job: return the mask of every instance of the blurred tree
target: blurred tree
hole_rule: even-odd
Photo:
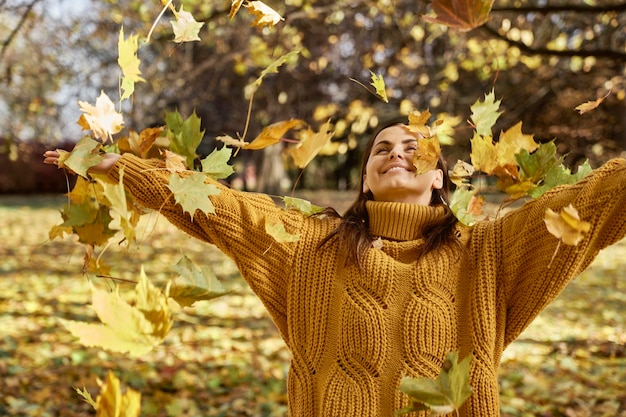
[[[496,0],[488,23],[467,33],[424,21],[422,15],[430,13],[430,2],[398,0],[290,0],[267,2],[286,18],[273,29],[250,27],[253,18],[242,9],[233,20],[229,19],[230,2],[182,1],[183,6],[206,25],[200,32],[201,42],[175,44],[168,15],[159,21],[149,44],[141,45],[142,73],[147,82],[136,85],[135,99],[127,110],[127,125],[137,129],[163,122],[164,111],[177,109],[187,115],[195,109],[208,133],[200,150],[207,152],[216,145],[215,135],[243,133],[248,111],[249,85],[277,57],[301,47],[300,59],[282,67],[280,73],[268,76],[254,96],[249,137],[253,137],[264,125],[296,116],[316,126],[332,118],[337,132],[329,158],[319,157],[306,171],[300,182],[304,186],[346,187],[356,181],[361,138],[375,127],[379,120],[415,108],[458,117],[457,146],[447,151],[451,160],[466,156],[470,129],[465,127],[470,105],[493,87],[506,108],[499,125],[504,129],[522,119],[525,131],[542,140],[557,139],[561,152],[568,154],[569,163],[587,156],[597,163],[622,152],[626,144],[626,31],[626,15],[624,2],[604,0],[601,6],[590,0],[556,0],[548,3],[538,0]],[[59,119],[58,91],[75,100],[93,101],[101,88],[115,96],[118,80],[116,40],[121,26],[144,39],[161,9],[161,2],[93,0],[79,17],[50,22],[43,12],[54,0],[31,0],[28,17],[18,30],[19,36],[5,36],[0,75],[21,68],[20,87],[1,97],[13,120],[30,120],[33,114],[26,103],[39,102],[41,110]],[[280,153],[264,164],[262,152],[243,154],[243,161],[254,158],[265,184],[277,184],[279,179],[269,176],[267,166],[280,177]],[[370,83],[371,72],[383,75],[391,103],[383,103],[363,87]],[[599,108],[582,116],[574,111],[576,106],[608,92],[612,92]],[[29,125],[36,137],[47,137],[50,129],[63,130],[38,115],[36,123]],[[3,13],[5,27],[17,28],[19,13]],[[4,75],[1,82],[14,86],[16,78]],[[30,58],[46,65],[37,65],[25,65]],[[9,130],[17,136],[21,131],[17,124]],[[69,93],[75,85],[81,95]],[[72,54],[53,54],[70,49]],[[18,42],[28,42],[28,51]]]

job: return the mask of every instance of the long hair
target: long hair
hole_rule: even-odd
[[[364,256],[371,247],[374,240],[369,230],[369,217],[366,207],[367,201],[375,200],[371,191],[363,192],[363,185],[366,167],[372,149],[376,138],[380,132],[386,128],[406,122],[406,117],[402,119],[394,119],[384,124],[377,129],[368,143],[364,151],[358,188],[358,194],[355,200],[342,216],[330,207],[319,214],[341,218],[340,222],[335,229],[328,234],[319,245],[320,248],[334,238],[338,239],[346,254],[346,264],[354,264],[361,267]],[[433,250],[437,249],[451,242],[458,242],[455,232],[455,227],[457,219],[449,207],[449,190],[451,182],[445,161],[440,154],[437,166],[443,173],[443,185],[441,189],[433,189],[430,206],[443,206],[444,214],[439,222],[427,226],[423,232],[425,240],[420,252],[418,258]]]

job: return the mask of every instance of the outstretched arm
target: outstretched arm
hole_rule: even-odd
[[[107,174],[109,171],[121,156],[120,154],[112,153],[104,153],[103,156],[103,161],[99,164],[92,167],[88,169],[88,173],[99,174]],[[54,150],[44,152],[44,163],[52,165],[58,165],[59,156],[60,156],[58,152]]]

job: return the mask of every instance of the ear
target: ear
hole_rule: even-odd
[[[363,189],[362,191],[364,194],[370,191],[370,188],[367,182],[367,177],[365,174],[363,177]]]
[[[436,169],[433,171],[434,175],[432,186],[432,189],[442,189],[443,187],[444,182],[443,177],[443,171],[440,169]]]

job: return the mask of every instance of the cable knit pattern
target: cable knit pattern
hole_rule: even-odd
[[[471,384],[475,391],[460,412],[464,416],[499,416],[497,371],[503,350],[569,282],[587,267],[600,250],[626,236],[626,160],[612,160],[575,185],[559,187],[498,220],[479,223],[472,228],[458,225],[463,249],[452,245],[415,260],[423,241],[421,233],[425,225],[436,221],[444,213],[438,208],[386,202],[367,202],[371,233],[382,240],[382,248],[369,249],[362,269],[343,265],[343,255],[336,239],[318,250],[318,243],[337,225],[338,219],[303,216],[300,212],[281,209],[266,195],[238,192],[219,185],[221,194],[210,197],[217,214],[194,213],[193,219],[177,205],[166,186],[168,173],[156,169],[161,163],[124,155],[108,175],[113,180],[119,180],[120,168],[124,166],[124,185],[137,201],[145,207],[159,211],[181,230],[216,246],[235,261],[242,274],[268,310],[293,355],[288,379],[289,407],[291,417],[332,416],[387,417],[408,404],[408,398],[396,389],[403,376],[437,377],[447,352],[459,350],[462,356],[472,352]],[[543,221],[546,207],[557,211],[571,203],[592,226],[590,232],[578,246],[561,245],[550,266],[551,259],[557,247],[557,239],[548,233]],[[299,242],[279,243],[265,232],[265,221],[284,223],[287,232],[300,235]]]

